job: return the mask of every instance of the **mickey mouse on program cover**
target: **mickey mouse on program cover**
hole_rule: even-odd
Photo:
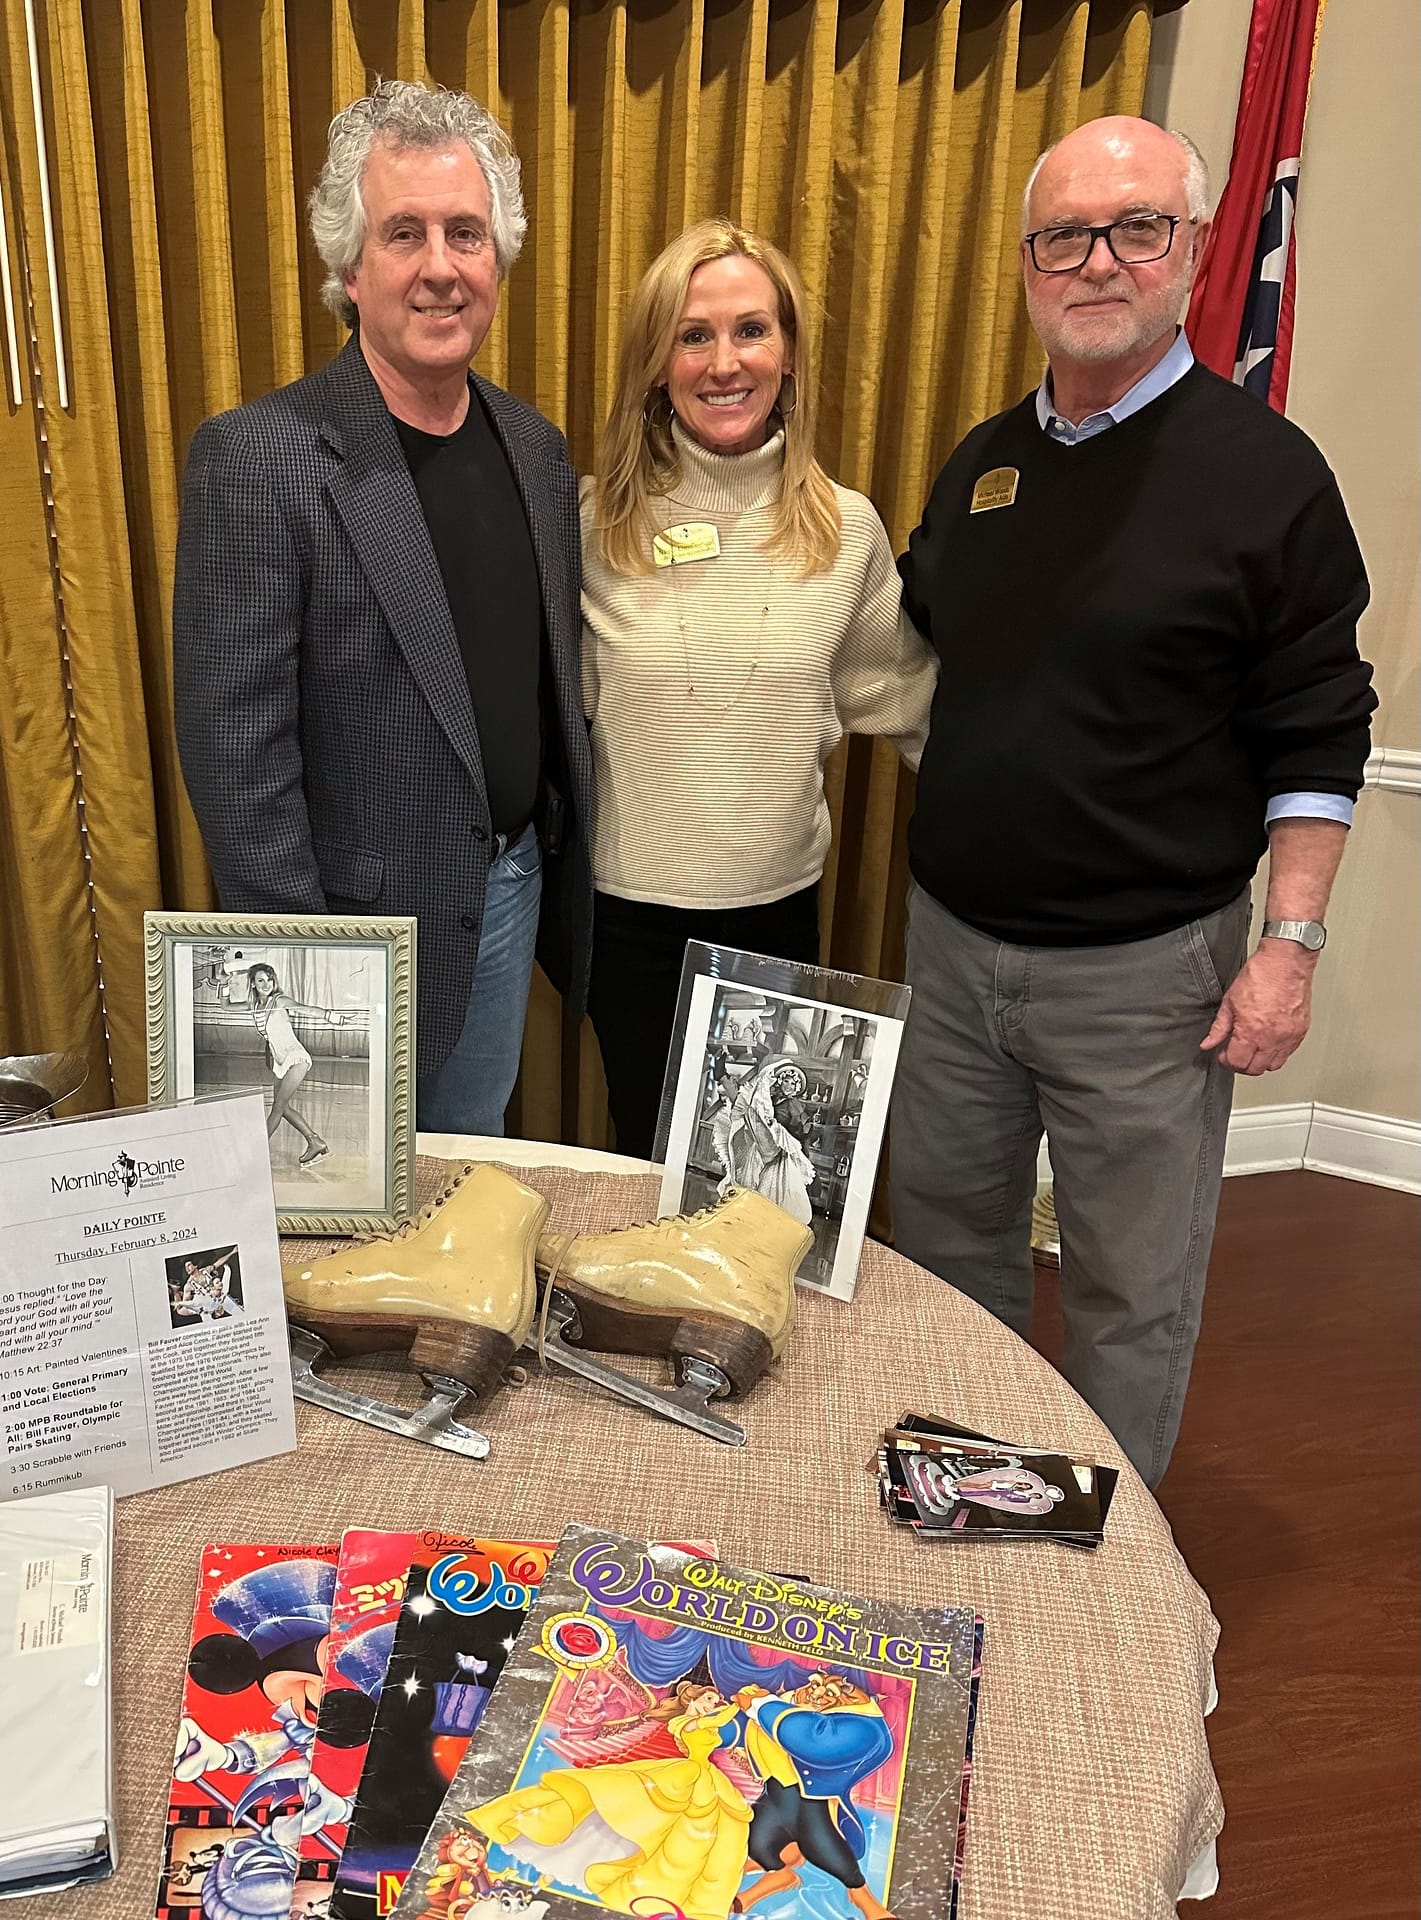
[[[247,1731],[226,1742],[212,1737],[190,1716],[180,1722],[174,1765],[175,1778],[192,1783],[213,1772],[252,1775],[250,1784],[229,1810],[233,1826],[250,1825],[203,1877],[202,1912],[212,1920],[251,1920],[275,1911],[273,1900],[289,1899],[301,1834],[350,1817],[350,1803],[326,1790],[308,1769],[326,1669],[335,1566],[311,1559],[291,1559],[254,1570],[229,1582],[211,1599],[211,1614],[230,1630],[205,1635],[191,1648],[187,1671],[198,1688],[215,1695],[236,1695],[255,1688],[269,1712],[270,1729]],[[357,1745],[369,1738],[374,1706],[362,1692],[333,1694],[322,1738],[337,1746]],[[265,1819],[254,1812],[262,1801],[270,1804]]]

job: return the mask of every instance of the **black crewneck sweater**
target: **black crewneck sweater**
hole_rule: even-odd
[[[1222,907],[1245,887],[1265,846],[1264,808],[1270,796],[1295,791],[1358,793],[1376,700],[1354,634],[1369,591],[1360,554],[1333,476],[1310,439],[1256,399],[1199,366],[1126,421],[1072,447],[1053,441],[1039,426],[1034,395],[971,432],[946,464],[901,563],[907,610],[940,654],[942,666],[908,839],[914,879],[953,914],[994,937],[1030,945],[1104,944],[1153,936]],[[971,514],[975,481],[998,467],[1018,472],[1014,503]]]
[[[516,838],[534,813],[542,759],[540,683],[545,642],[542,595],[531,536],[520,495],[492,421],[471,382],[466,419],[451,436],[431,435],[396,418],[395,426],[411,470],[447,596],[473,709],[493,831]]]

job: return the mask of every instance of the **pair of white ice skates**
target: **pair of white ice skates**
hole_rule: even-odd
[[[488,1440],[460,1417],[473,1403],[486,1401],[524,1347],[644,1407],[719,1440],[741,1445],[744,1432],[709,1408],[711,1400],[747,1392],[786,1346],[794,1323],[794,1273],[812,1239],[811,1231],[759,1194],[736,1189],[712,1209],[611,1232],[569,1236],[548,1233],[549,1202],[495,1166],[467,1166],[444,1193],[392,1236],[352,1244],[305,1265],[283,1269],[298,1396],[379,1427],[478,1458],[488,1454]],[[431,1390],[425,1406],[411,1413],[352,1391],[322,1372],[330,1359],[391,1351],[403,1352]],[[671,1388],[656,1388],[589,1357],[587,1350],[666,1357],[676,1376]]]

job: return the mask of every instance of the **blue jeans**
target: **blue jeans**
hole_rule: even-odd
[[[533,965],[541,892],[541,851],[532,825],[510,846],[499,835],[489,873],[475,972],[464,1025],[454,1048],[441,1067],[416,1084],[417,1126],[423,1132],[502,1136],[505,1111],[517,1077]]]

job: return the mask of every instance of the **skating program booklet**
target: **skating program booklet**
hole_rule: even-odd
[[[323,1687],[310,1763],[311,1774],[323,1787],[301,1829],[294,1910],[298,1915],[308,1905],[320,1914],[342,1854],[405,1595],[408,1572],[418,1536],[414,1532],[350,1528],[342,1536],[333,1599]],[[307,1882],[320,1890],[307,1896]]]
[[[371,1920],[390,1913],[536,1594],[554,1548],[552,1542],[490,1541],[428,1528],[406,1538],[407,1579],[354,1804],[325,1912],[334,1920]]]
[[[518,1910],[532,1920],[586,1920],[588,1906],[659,1920],[728,1920],[733,1903],[831,1920],[890,1913],[916,1920],[952,1920],[979,1619],[970,1608],[914,1611],[576,1526],[567,1529],[532,1610],[395,1910],[401,1920]]]

